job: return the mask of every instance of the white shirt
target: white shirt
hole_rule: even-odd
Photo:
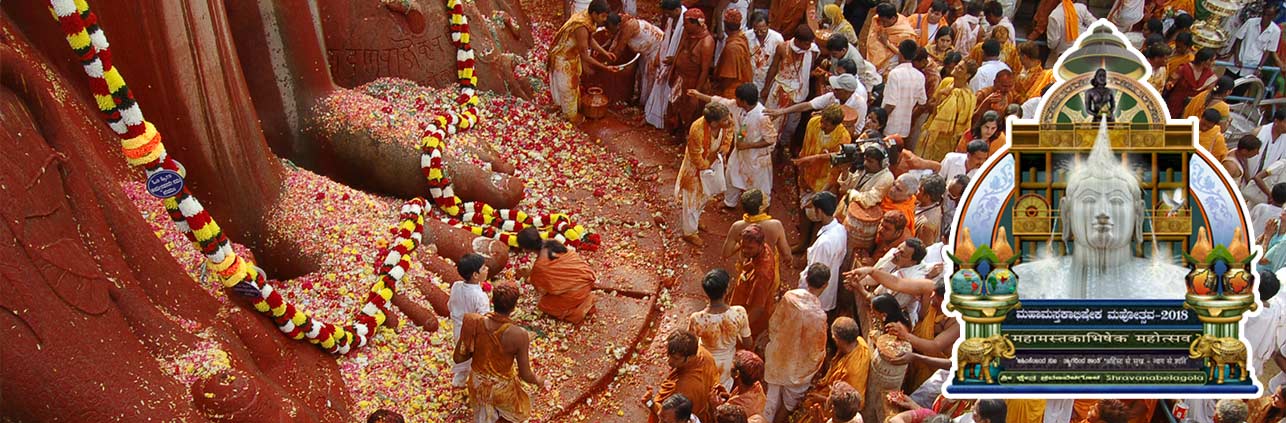
[[[976,93],[982,89],[993,85],[997,73],[1003,70],[1012,70],[1007,64],[999,60],[989,60],[982,63],[979,67],[974,77],[970,81],[970,88]]]
[[[958,175],[964,174],[968,175],[971,179],[975,176],[977,169],[966,171],[966,167],[967,153],[950,152],[946,155],[941,163],[941,167],[939,173],[949,182],[953,180]]]
[[[1280,217],[1282,211],[1282,207],[1273,205],[1269,203],[1262,203],[1253,207],[1251,211],[1252,223],[1255,238],[1262,235],[1265,230],[1268,221]]]
[[[1075,40],[1069,41],[1065,39],[1065,11],[1061,3],[1055,7],[1048,20],[1046,31],[1046,41],[1051,50],[1049,61],[1052,62],[1057,60],[1059,56],[1073,45]],[[1079,18],[1080,33],[1085,34],[1089,27],[1096,19],[1090,12],[1084,3],[1075,3],[1074,9]]]
[[[1243,66],[1234,70],[1241,76],[1250,76],[1261,64],[1265,51],[1275,51],[1281,38],[1281,31],[1277,24],[1270,22],[1267,27],[1261,31],[1260,26],[1262,20],[1259,16],[1246,21],[1235,34],[1234,38],[1241,41],[1240,48],[1237,55]]]
[[[864,128],[866,121],[865,117],[868,112],[868,102],[867,91],[865,87],[861,86],[859,81],[859,89],[855,91],[843,105],[854,109],[858,117],[857,121],[855,124],[856,133],[860,133]],[[831,105],[840,103],[837,97],[833,92],[829,92],[809,100],[810,107],[814,110],[821,110]]]
[[[886,135],[898,134],[909,138],[912,124],[912,114],[914,107],[927,103],[927,97],[925,89],[925,77],[921,72],[913,67],[911,63],[902,63],[893,68],[889,74],[885,86],[883,100],[883,106],[892,105],[896,107],[888,118],[885,130]]]
[[[759,90],[763,90],[766,77],[774,57],[778,45],[784,41],[781,34],[773,30],[769,29],[762,43],[754,32],[746,32],[751,58],[751,62],[754,74],[753,80]]]
[[[926,247],[926,255],[922,263],[924,266],[931,267],[932,265],[945,262],[945,257],[944,253],[945,244],[939,241]]]
[[[809,266],[815,263],[821,263],[827,265],[831,271],[827,286],[819,297],[823,310],[830,311],[835,308],[839,282],[840,271],[847,248],[847,232],[841,223],[836,219],[820,229],[817,239],[807,250],[807,264],[800,273],[799,284],[800,289],[806,289],[807,285],[806,278]]]
[[[1022,119],[1035,119],[1036,117],[1037,110],[1041,97],[1034,97],[1027,100],[1021,105],[1022,115]]]
[[[1254,171],[1251,175],[1253,176],[1266,169],[1274,163],[1286,157],[1286,132],[1275,139],[1272,138],[1272,123],[1261,127],[1257,135],[1262,144],[1260,152],[1249,160],[1247,162]]]
[[[462,281],[452,284],[448,305],[451,318],[454,322],[453,333],[455,340],[459,338],[464,315],[468,313],[475,313],[484,314],[491,311],[489,298],[480,285],[467,283]]]

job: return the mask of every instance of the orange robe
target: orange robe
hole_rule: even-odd
[[[1272,395],[1268,394],[1259,398],[1246,401],[1249,409],[1248,417],[1246,421],[1249,423],[1278,423],[1281,419],[1286,418],[1286,414],[1278,410],[1274,410],[1272,406]],[[1133,419],[1130,423],[1136,423]]]
[[[500,337],[512,325],[508,318],[494,314],[489,314],[485,317],[475,313],[466,314],[461,325],[461,336],[456,348],[472,352],[471,372],[467,383],[470,402],[477,413],[500,417],[510,421],[526,421],[530,416],[532,405],[530,396],[523,388],[515,364],[515,356],[504,351]],[[489,319],[502,323],[495,331],[488,331],[485,322]]]
[[[770,28],[782,34],[787,38],[793,38],[797,27],[802,24],[806,23],[806,12],[809,4],[809,0],[775,0],[771,2],[769,10],[769,21]]]
[[[872,360],[872,350],[864,338],[859,337],[855,348],[842,356],[836,356],[831,362],[827,372],[823,378],[815,383],[813,387],[804,399],[803,405],[797,409],[805,411],[802,418],[795,422],[800,423],[822,423],[815,420],[813,415],[807,412],[814,405],[823,406],[829,396],[832,383],[843,381],[856,389],[859,395],[859,409],[864,408],[865,404],[867,380]]]
[[[589,311],[593,309],[595,297],[592,291],[596,281],[596,275],[585,260],[574,251],[569,251],[552,260],[544,255],[540,255],[533,266],[529,278],[530,283],[544,293],[539,300],[538,307],[541,311],[557,319],[576,324],[581,323]]]
[[[914,229],[916,202],[915,196],[913,195],[901,202],[894,202],[886,195],[880,205],[881,209],[885,212],[892,211],[896,211],[903,214],[907,218],[908,222],[906,229],[908,233],[914,233]]]
[[[735,405],[741,407],[746,413],[748,417],[759,415],[766,406],[766,395],[765,390],[760,382],[757,382],[749,388],[744,389],[740,386],[735,386],[731,396],[725,403]]]
[[[1052,70],[1045,69],[1041,66],[1033,69],[1024,69],[1015,80],[1014,92],[1019,93],[1022,97],[1020,103],[1032,98],[1040,97],[1042,89],[1054,81]]]
[[[688,89],[706,91],[709,86],[700,86],[700,81],[702,74],[702,64],[713,58],[715,42],[709,32],[703,30],[703,34],[689,34],[685,32],[674,57],[672,92],[676,91],[681,94],[671,105],[668,111],[675,120],[675,128],[687,127],[701,115],[702,102],[685,94]],[[702,52],[702,46],[709,47]]]
[[[700,117],[690,126],[684,158],[677,176],[676,185],[676,192],[681,195],[685,192],[695,194],[704,193],[699,174],[702,170],[709,169],[716,159],[716,155],[724,155],[732,148],[733,131],[721,131],[722,139],[718,140],[719,144],[719,149],[711,148],[713,141],[711,132],[707,127],[704,117]]]
[[[1030,39],[1044,39],[1044,35],[1048,24],[1049,17],[1061,2],[1060,0],[1041,0],[1038,4],[1034,17],[1033,28],[1027,37]]]
[[[720,373],[710,352],[703,347],[698,347],[697,355],[691,358],[680,368],[672,369],[660,386],[654,406],[656,411],[660,410],[661,403],[676,393],[681,393],[692,402],[692,413],[703,421],[714,421],[713,417],[714,411],[710,404],[711,393],[715,385],[719,383]],[[659,421],[655,413],[650,413],[648,423],[655,423]]]
[[[807,124],[800,157],[806,157],[818,154],[839,152],[840,146],[851,141],[851,137],[847,129],[842,124],[829,134],[823,134],[821,130],[821,115],[814,115]],[[829,160],[822,160],[800,165],[798,175],[800,187],[811,192],[819,192],[823,190],[838,176],[837,172],[831,165]]]
[[[716,91],[721,96],[727,98],[735,98],[735,89],[742,84],[752,82],[754,77],[749,46],[744,31],[728,37],[718,63],[715,69],[714,75],[719,85]]]
[[[896,46],[903,41],[916,39],[916,33],[909,20],[904,16],[898,15],[894,24],[885,28],[872,18],[870,24],[873,30],[866,31],[865,44],[866,51],[863,56],[875,66],[882,73],[886,73],[888,66],[899,53],[885,45],[880,39],[881,35],[885,36],[892,45]]]
[[[547,69],[550,79],[550,90],[555,103],[559,106],[565,118],[571,120],[579,116],[579,88],[582,69],[581,52],[577,50],[574,34],[577,30],[584,29],[591,35],[596,27],[587,12],[580,12],[573,15],[557,32],[548,54],[547,63]]]
[[[761,254],[751,259],[743,259],[739,265],[740,269],[740,274],[728,298],[728,304],[745,308],[749,317],[749,324],[753,338],[757,337],[767,329],[769,320],[775,306],[774,302],[780,286],[780,276],[777,258],[773,248],[765,243]]]

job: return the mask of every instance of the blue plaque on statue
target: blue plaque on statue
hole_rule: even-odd
[[[177,172],[169,170],[161,170],[148,176],[146,189],[150,195],[159,198],[169,198],[175,196],[183,189],[184,181],[181,175]]]

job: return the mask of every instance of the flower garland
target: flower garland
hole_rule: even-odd
[[[566,214],[531,215],[521,211],[508,209],[496,209],[482,202],[466,202],[455,195],[446,171],[443,156],[446,136],[475,127],[479,118],[476,91],[475,56],[471,45],[468,21],[464,13],[462,0],[448,0],[447,5],[450,12],[450,27],[453,43],[457,49],[457,73],[460,93],[456,100],[461,112],[439,114],[424,130],[421,147],[421,169],[426,178],[434,203],[450,217],[443,220],[454,226],[467,229],[476,235],[500,240],[510,247],[518,247],[516,232],[528,227],[535,227],[541,230],[542,237],[555,239],[575,248],[593,251],[602,243],[599,235],[590,233],[584,226],[574,224]]]
[[[386,321],[388,303],[409,266],[409,255],[419,245],[422,235],[425,201],[419,198],[409,201],[402,207],[394,241],[381,262],[376,263],[376,280],[365,302],[356,315],[352,324],[342,326],[314,319],[276,292],[263,271],[250,260],[237,255],[231,247],[231,242],[193,194],[185,187],[174,195],[161,201],[178,230],[205,255],[208,266],[226,288],[232,288],[253,297],[252,303],[256,310],[270,316],[281,331],[294,339],[305,339],[333,353],[342,354],[366,344],[371,333]],[[122,138],[122,150],[129,166],[143,166],[149,177],[166,169],[186,177],[184,166],[166,154],[161,134],[147,121],[120,73],[112,64],[109,44],[86,0],[50,0],[51,10],[58,21],[70,46],[77,55],[90,79],[90,88],[100,112],[113,131]]]

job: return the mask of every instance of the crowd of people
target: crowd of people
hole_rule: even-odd
[[[940,396],[952,345],[961,333],[956,321],[943,315],[942,248],[962,194],[979,167],[1005,143],[1005,117],[1034,118],[1039,99],[1054,83],[1052,64],[1097,19],[1083,2],[1048,0],[1039,1],[1034,25],[1022,43],[1013,22],[1014,1],[820,1],[793,0],[772,1],[767,12],[753,9],[748,1],[659,1],[661,14],[655,22],[610,9],[605,1],[593,0],[572,21],[600,22],[612,39],[603,46],[579,43],[578,52],[612,59],[637,52],[641,58],[636,87],[646,123],[669,132],[686,143],[675,188],[681,239],[701,247],[701,216],[713,198],[745,215],[730,228],[720,252],[737,263],[729,270],[713,269],[700,281],[710,303],[690,316],[685,327],[668,335],[666,346],[670,370],[663,384],[644,398],[653,421],[814,421],[1145,422],[1153,416],[1158,400],[1017,400],[957,401]],[[1199,118],[1199,141],[1247,191],[1256,234],[1269,251],[1260,264],[1272,269],[1286,268],[1286,212],[1286,111],[1230,148],[1223,135],[1230,119],[1229,96],[1238,95],[1235,80],[1279,62],[1278,1],[1257,2],[1248,18],[1234,24],[1228,69],[1214,66],[1220,51],[1196,47],[1191,30],[1195,11],[1192,1],[1117,0],[1106,16],[1128,35],[1154,69],[1149,82],[1167,101],[1172,116]],[[1275,379],[1273,394],[1251,404],[1250,417],[1237,417],[1237,404],[1188,400],[1198,421],[1276,421],[1282,415],[1281,383]],[[766,211],[775,186],[791,189],[803,215],[796,240]],[[1286,333],[1275,335],[1281,322],[1274,311],[1256,322],[1266,328],[1254,349],[1266,360],[1285,362]],[[1275,276],[1267,271],[1259,288],[1270,310],[1280,310]],[[797,283],[782,271],[793,259],[805,263]],[[559,39],[582,39],[564,27]],[[773,181],[774,175],[793,175],[790,181]],[[595,66],[594,71],[620,71],[612,66]]]
[[[961,327],[944,313],[943,245],[965,188],[980,166],[1005,143],[1006,116],[1033,117],[1038,99],[1055,81],[1047,64],[1070,47],[1095,19],[1086,5],[1066,0],[1041,0],[1028,40],[1018,44],[1013,1],[936,0],[881,2],[818,0],[810,21],[807,0],[772,0],[769,11],[753,10],[749,0],[696,1],[660,0],[660,20],[652,22],[612,8],[603,0],[571,2],[572,15],[557,33],[548,61],[551,96],[568,120],[580,120],[580,77],[588,73],[621,71],[616,59],[637,52],[640,58],[636,90],[646,123],[668,131],[686,143],[675,186],[681,239],[700,247],[700,216],[714,198],[745,215],[731,226],[719,252],[736,265],[709,271],[700,282],[709,303],[664,337],[669,374],[641,400],[653,422],[1074,422],[1149,422],[1158,400],[951,400],[940,393]],[[1268,0],[1234,32],[1232,68],[1216,69],[1216,50],[1193,46],[1191,1],[1118,0],[1106,17],[1141,40],[1139,48],[1155,70],[1149,82],[1167,99],[1172,115],[1200,117],[1200,142],[1243,186],[1253,217],[1254,231],[1267,251],[1260,265],[1273,269],[1286,268],[1286,110],[1230,149],[1223,136],[1236,79],[1277,60],[1279,4]],[[478,422],[526,421],[532,405],[523,383],[549,388],[531,369],[528,332],[510,321],[521,291],[511,281],[488,286],[485,257],[470,254],[459,260],[449,302],[455,345],[453,386],[467,388]],[[594,308],[595,272],[573,249],[526,229],[518,234],[518,245],[538,255],[526,277],[541,296],[537,307],[549,317],[579,324]],[[1270,361],[1286,368],[1286,307],[1276,295],[1280,284],[1274,272],[1262,272],[1257,285],[1267,311],[1248,325],[1258,365]],[[1225,423],[1274,422],[1286,415],[1282,375],[1260,400],[1188,401],[1193,419]],[[776,181],[789,188],[804,217],[793,240],[782,222],[767,213]],[[797,278],[782,273],[794,260],[804,265]],[[602,27],[611,38],[601,45],[592,35]]]

